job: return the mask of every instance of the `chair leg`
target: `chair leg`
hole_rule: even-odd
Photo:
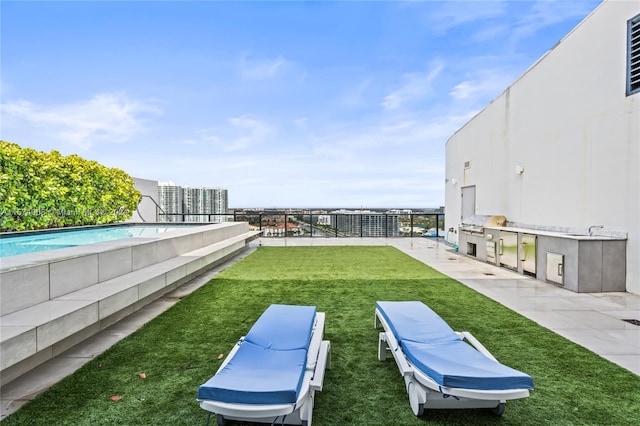
[[[492,413],[497,416],[501,416],[504,413],[506,404],[503,402],[501,402],[498,406],[492,409],[491,410]]]
[[[387,347],[386,336],[384,332],[381,332],[379,335],[378,356],[378,360],[381,361],[385,361],[387,357]]]

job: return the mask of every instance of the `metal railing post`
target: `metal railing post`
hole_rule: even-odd
[[[388,238],[388,215],[389,214],[385,213],[384,228],[385,226],[385,238]]]
[[[414,215],[412,212],[410,215],[410,236],[413,237],[414,231]]]

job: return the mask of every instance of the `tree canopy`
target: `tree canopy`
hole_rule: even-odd
[[[28,148],[23,148],[16,144],[0,140],[0,231],[28,230],[59,227],[115,223],[130,218],[140,199],[140,192],[134,188],[133,178],[120,169],[106,167],[95,161],[86,160],[76,155],[63,156],[57,150],[47,153]]]

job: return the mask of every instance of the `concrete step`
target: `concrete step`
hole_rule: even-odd
[[[140,269],[66,294],[5,315],[0,317],[0,358],[1,384],[7,383],[29,370],[141,308],[152,301],[190,280],[245,248],[250,241],[260,236],[260,231],[249,231]]]

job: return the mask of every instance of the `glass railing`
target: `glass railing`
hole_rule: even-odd
[[[247,222],[251,228],[263,231],[263,237],[406,237],[429,237],[436,238],[445,236],[443,213],[379,213],[375,212],[337,213],[318,213],[246,212],[238,212],[231,214],[181,214],[159,213],[160,222],[186,222],[209,223],[234,222],[240,221]]]

